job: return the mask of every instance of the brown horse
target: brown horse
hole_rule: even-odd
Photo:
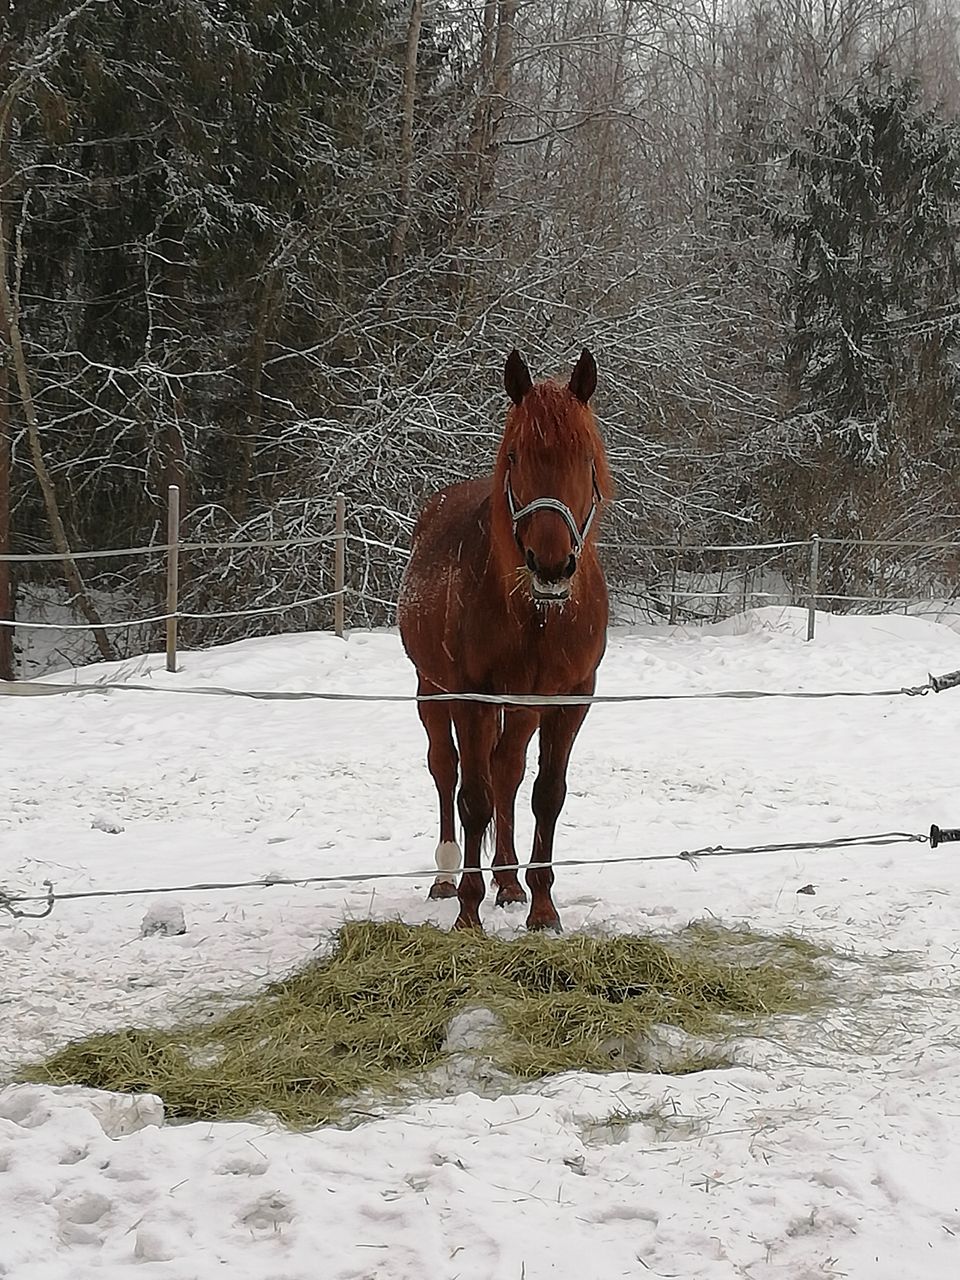
[[[505,362],[505,388],[512,401],[492,476],[451,486],[434,495],[420,515],[400,593],[398,620],[403,643],[418,672],[420,695],[448,692],[545,695],[591,695],[606,642],[609,598],[594,544],[598,510],[612,490],[604,449],[589,402],[598,381],[594,358],[584,349],[566,386],[550,381],[534,385],[525,362],[515,350]],[[536,824],[532,861],[550,864],[556,824],[566,793],[566,772],[572,746],[588,709],[586,705],[533,707],[450,701],[417,703],[429,739],[428,762],[440,800],[440,841],[436,853],[438,873],[430,898],[460,897],[456,928],[480,927],[479,906],[486,891],[480,865],[481,844],[492,817],[495,821],[494,878],[498,884],[497,905],[527,900],[515,871],[514,807],[530,740],[539,727],[539,772],[531,795]],[[526,871],[532,899],[527,928],[560,930],[560,921],[551,896],[554,872],[547,866]],[[457,889],[452,870],[461,864],[453,826],[458,764],[461,778],[458,805],[465,841],[464,873]]]

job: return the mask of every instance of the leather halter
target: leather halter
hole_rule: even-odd
[[[580,555],[599,506],[602,501],[594,467],[592,471],[593,496],[590,510],[582,526],[578,527],[575,517],[569,507],[559,499],[552,497],[540,497],[533,500],[518,510],[512,489],[509,468],[506,473],[504,487],[515,538],[519,546],[523,545],[517,532],[518,523],[524,518],[540,510],[551,510],[560,515],[570,531],[575,555]]]

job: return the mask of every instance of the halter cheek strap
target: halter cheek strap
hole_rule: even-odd
[[[513,493],[508,469],[505,480],[505,492],[513,526],[514,535],[519,545],[520,541],[517,531],[518,523],[524,518],[540,510],[552,510],[561,516],[570,531],[576,556],[581,553],[599,505],[602,501],[594,469],[592,474],[593,494],[591,508],[582,526],[578,527],[575,517],[569,507],[559,499],[552,497],[541,497],[535,499],[518,510]]]

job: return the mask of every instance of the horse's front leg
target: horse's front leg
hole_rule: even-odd
[[[533,787],[532,806],[537,821],[531,862],[549,865],[529,868],[526,874],[527,883],[531,891],[531,907],[526,923],[528,929],[561,931],[560,919],[550,895],[555,876],[551,865],[556,824],[566,795],[566,772],[573,744],[588,709],[584,706],[550,708],[543,712],[540,724],[540,758],[538,775]],[[590,688],[576,689],[577,693],[592,693],[592,681]]]
[[[503,729],[493,755],[492,774],[494,793],[496,847],[493,861],[494,877],[498,887],[496,905],[501,907],[510,903],[527,901],[514,869],[517,865],[514,838],[515,798],[524,773],[528,745],[539,720],[539,711],[522,708],[505,710]]]
[[[458,797],[458,807],[464,834],[464,870],[458,886],[460,909],[454,928],[480,928],[479,907],[486,892],[480,862],[482,841],[493,815],[493,791],[491,779],[492,754],[497,740],[499,724],[498,708],[487,704],[465,703],[454,705],[453,717],[460,753],[460,789]]]

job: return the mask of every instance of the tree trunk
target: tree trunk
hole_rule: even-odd
[[[8,354],[5,350],[0,368],[0,555],[11,555],[11,446]],[[0,623],[14,621],[12,564],[0,560]],[[15,678],[14,650],[14,632],[12,627],[0,625],[0,679],[11,680]],[[8,174],[9,116],[0,129],[0,200],[8,191]],[[0,0],[0,39],[9,40],[8,24],[10,0]],[[0,77],[5,82],[8,74],[9,52],[8,45],[0,56]],[[0,238],[6,241],[6,220],[3,208],[0,203]]]
[[[55,487],[46,465],[40,440],[39,427],[19,325],[18,300],[10,294],[9,258],[5,222],[0,232],[0,335],[8,344],[26,424],[31,455],[42,493],[55,549],[62,556],[65,577],[81,611],[91,625],[98,648],[104,660],[114,660],[113,651],[98,614],[88,596],[77,564],[73,557],[61,515]],[[20,94],[30,81],[41,76],[46,67],[61,54],[69,26],[96,1],[80,0],[79,4],[50,28],[14,79],[4,88],[0,102],[0,136],[3,162],[7,160],[6,144],[14,110]],[[5,35],[10,9],[9,0],[3,0],[0,10]],[[5,419],[0,420],[0,426],[9,433],[9,401],[3,396]],[[3,486],[4,465],[0,461],[0,490]],[[9,467],[6,463],[7,491],[9,496]],[[4,370],[4,378],[9,388],[9,369]],[[0,457],[7,445],[0,445]]]
[[[461,218],[468,220],[476,205],[480,182],[480,173],[487,146],[490,126],[491,92],[491,80],[497,29],[497,0],[485,0],[477,76],[477,93],[466,148],[466,168],[461,185],[460,196]]]
[[[11,491],[11,459],[9,409],[9,371],[5,363],[0,369],[0,556],[11,554],[10,521]],[[15,678],[14,650],[13,645],[14,635],[13,628],[1,623],[14,621],[14,609],[11,563],[0,560],[0,679],[11,680]],[[4,227],[0,224],[0,236],[4,235]]]
[[[157,404],[158,417],[162,412],[162,428],[156,441],[159,466],[158,485],[159,519],[165,520],[168,486],[175,485],[180,488],[182,511],[189,505],[189,446],[182,423],[186,415],[181,411],[185,387],[180,376],[186,368],[183,356],[187,326],[187,268],[185,252],[185,227],[179,219],[170,217],[158,227],[154,253],[156,258],[159,293],[157,311],[162,339],[159,351],[150,355],[166,367],[164,371],[170,379],[168,390],[172,404]]]
[[[461,209],[464,222],[487,207],[493,190],[496,170],[497,135],[504,117],[512,80],[514,39],[514,24],[519,4],[517,0],[485,0],[482,38],[479,63],[478,94],[467,145],[467,172],[461,191]]]
[[[11,535],[11,493],[12,483],[11,466],[10,391],[8,352],[3,351],[0,367],[0,556],[12,554]],[[12,565],[0,559],[0,679],[13,680],[15,675],[13,627],[1,624],[14,621]],[[10,119],[9,114],[0,126],[0,200],[9,190],[9,127]],[[0,0],[0,34],[7,36],[6,25],[9,13],[9,0]],[[0,238],[6,245],[7,223],[4,208],[0,202]],[[6,80],[8,57],[5,49],[0,58],[0,75]]]
[[[423,13],[423,0],[411,0],[411,4],[406,43],[401,108],[401,130],[399,156],[398,216],[393,228],[388,260],[388,268],[391,275],[396,275],[402,267],[405,244],[411,218],[412,174],[413,166],[413,130],[416,99],[418,56]]]
[[[78,566],[74,559],[61,515],[57,493],[45,461],[41,444],[38,418],[30,384],[26,358],[19,327],[18,310],[10,291],[8,273],[8,254],[5,236],[0,235],[0,332],[8,340],[26,425],[31,456],[41,490],[54,546],[63,559],[65,577],[80,610],[92,627],[99,652],[105,660],[114,660],[114,654],[100,618],[86,591]],[[4,117],[0,124],[5,129],[8,117]]]

